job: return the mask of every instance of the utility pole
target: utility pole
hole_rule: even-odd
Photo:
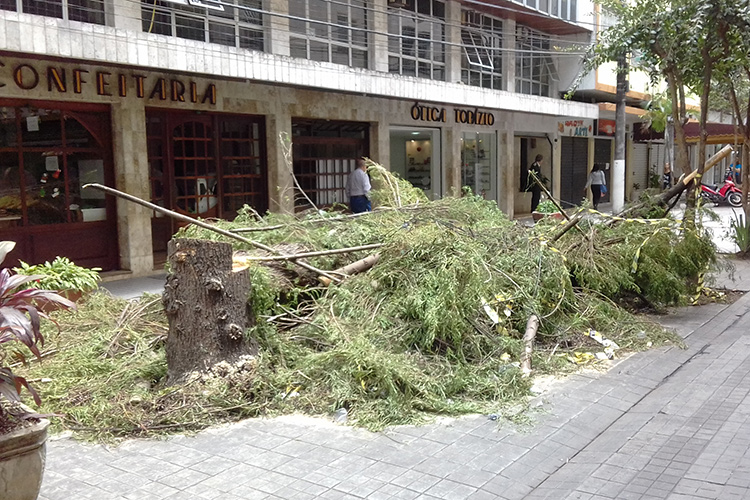
[[[611,186],[611,197],[613,213],[618,213],[623,210],[625,199],[625,175],[626,117],[625,109],[626,107],[626,93],[628,89],[628,66],[625,53],[617,59],[616,115],[615,148],[615,156],[614,163],[610,178]]]

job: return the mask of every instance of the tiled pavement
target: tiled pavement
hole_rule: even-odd
[[[114,448],[77,443],[68,439],[52,440],[48,446],[48,460],[41,500],[97,499],[146,500],[366,498],[371,499],[551,499],[750,498],[750,405],[750,313],[750,293],[732,305],[683,309],[663,320],[687,337],[688,349],[662,348],[623,359],[606,374],[594,373],[574,375],[534,402],[534,425],[520,428],[480,416],[444,421],[420,427],[397,427],[378,434],[334,424],[324,419],[289,417],[270,420],[257,419],[209,430],[192,437],[174,437],[163,441],[133,440]]]

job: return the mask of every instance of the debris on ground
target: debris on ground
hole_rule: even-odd
[[[122,325],[101,316],[114,306],[115,299],[95,294],[75,314],[59,313],[63,332],[56,341],[67,346],[44,364],[45,375],[54,371],[44,409],[66,414],[60,425],[99,437],[197,429],[218,421],[295,412],[323,415],[376,430],[395,424],[417,423],[438,415],[480,414],[504,415],[528,395],[533,379],[524,377],[521,362],[528,355],[532,376],[576,370],[576,365],[594,363],[600,350],[606,359],[665,343],[680,343],[680,339],[636,311],[690,303],[701,275],[715,262],[715,247],[699,227],[688,230],[673,219],[614,219],[588,212],[573,215],[570,221],[543,220],[529,229],[508,218],[491,202],[470,194],[428,202],[422,191],[371,163],[376,210],[353,217],[336,210],[316,210],[296,215],[269,214],[261,218],[251,209],[243,210],[234,221],[212,221],[216,227],[242,235],[274,250],[274,254],[193,225],[183,229],[175,236],[231,242],[235,252],[234,266],[249,269],[252,285],[248,296],[255,323],[246,333],[259,343],[259,355],[239,366],[215,366],[209,375],[194,378],[181,387],[165,387],[164,318],[157,305],[138,306],[143,314]],[[356,273],[332,272],[376,255],[375,264]],[[523,342],[528,319],[538,317],[538,332]],[[309,268],[325,270],[336,279],[327,282]],[[147,379],[150,389],[134,383]],[[136,401],[128,391],[140,391]]]

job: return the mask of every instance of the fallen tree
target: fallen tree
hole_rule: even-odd
[[[251,315],[243,338],[257,341],[258,356],[237,365],[218,363],[193,382],[160,394],[166,372],[146,349],[124,349],[129,356],[127,373],[151,373],[153,391],[137,397],[110,397],[121,409],[97,415],[112,428],[128,427],[110,420],[110,413],[145,419],[155,428],[183,423],[190,429],[208,415],[212,419],[296,411],[319,414],[347,407],[350,422],[376,429],[392,424],[417,422],[430,415],[493,411],[528,394],[530,381],[523,373],[555,373],[571,369],[570,360],[592,360],[601,348],[586,332],[597,331],[625,351],[680,341],[657,325],[617,304],[658,307],[689,302],[696,290],[696,282],[715,257],[708,237],[666,219],[645,223],[625,221],[611,227],[600,223],[599,215],[571,214],[570,223],[542,222],[529,229],[507,218],[493,203],[471,195],[428,202],[420,191],[395,178],[379,179],[386,172],[374,170],[374,184],[387,204],[364,216],[343,218],[339,213],[317,213],[302,217],[272,213],[260,219],[251,209],[241,210],[236,220],[192,224],[180,230],[177,239],[230,242],[238,265],[249,274],[248,302]],[[254,233],[253,242],[235,237],[239,228]],[[339,280],[321,287],[318,277],[327,274]],[[79,427],[91,425],[76,412]],[[133,367],[141,355],[147,368]],[[359,274],[346,268],[358,261]],[[72,394],[90,390],[67,387]]]

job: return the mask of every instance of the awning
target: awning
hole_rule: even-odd
[[[739,129],[735,130],[735,126],[731,124],[717,123],[709,122],[706,127],[708,134],[707,144],[741,144],[742,138]],[[664,134],[656,132],[649,128],[644,130],[643,123],[637,123],[634,125],[633,138],[634,142],[646,142],[655,141],[659,142],[664,140]],[[694,121],[689,121],[684,128],[687,142],[691,143],[695,143],[699,142],[700,127],[698,122]]]

